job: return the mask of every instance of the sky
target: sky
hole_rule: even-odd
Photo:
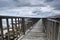
[[[56,10],[60,10],[60,6],[59,3],[60,5],[60,0],[0,0],[0,7],[17,7],[24,6],[28,6],[35,5],[36,7],[36,5],[41,7],[42,6],[47,6],[48,5],[56,9]]]
[[[30,6],[34,5],[37,6],[35,5],[40,6],[44,6],[43,3],[43,1],[41,0],[0,0],[0,7],[15,7],[26,6]]]
[[[7,12],[14,13],[15,13],[19,11],[20,10],[22,10],[18,13],[20,13],[24,11],[25,12],[31,14],[32,14],[31,11],[33,12],[34,11],[40,10],[38,11],[43,12],[49,12],[54,13],[52,12],[56,13],[60,13],[60,0],[0,0],[0,11],[1,13],[0,14],[8,11],[7,10],[9,11]],[[28,10],[26,11],[23,10]],[[3,11],[2,12],[2,10],[3,10]],[[11,10],[11,11],[10,12],[10,10]],[[14,10],[14,11],[13,12],[13,10]],[[6,15],[6,14],[5,13],[5,15]]]

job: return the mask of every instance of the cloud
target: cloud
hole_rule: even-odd
[[[60,10],[60,0],[0,0],[0,8],[7,7],[11,7],[11,8],[15,7],[28,6],[35,6],[33,7],[37,6],[44,7],[48,5],[54,8],[54,10]]]
[[[3,8],[0,10],[9,8],[22,7],[27,6],[28,7],[33,6],[34,7],[38,6],[41,7],[41,11],[44,12],[49,12],[54,9],[55,10],[60,10],[60,3],[59,5],[60,1],[58,0],[0,0],[0,8]],[[59,2],[58,3],[58,1],[59,1]],[[48,8],[48,6],[49,6],[49,7]]]
[[[53,0],[47,0],[44,2],[51,2],[55,0]]]
[[[0,0],[0,8],[5,7],[14,7],[15,6],[13,1],[11,0]]]
[[[43,4],[43,0],[0,0],[0,7],[15,7],[28,6],[41,6],[41,7],[46,5]]]
[[[43,12],[52,12],[53,10],[54,9],[48,6],[46,7],[41,7],[40,11],[41,10]]]
[[[53,10],[60,10],[60,0],[47,0],[44,2],[48,5],[49,5],[55,9]]]

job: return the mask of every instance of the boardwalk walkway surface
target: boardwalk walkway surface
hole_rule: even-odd
[[[20,40],[47,40],[46,35],[43,31],[43,29],[42,20],[39,20],[34,26],[32,30],[25,36]]]

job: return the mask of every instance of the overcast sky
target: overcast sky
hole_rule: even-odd
[[[60,0],[0,0],[0,7],[13,7],[18,6],[16,7],[23,6],[28,6],[35,5],[39,6],[37,5],[42,6],[50,5],[51,7],[55,7],[54,8],[59,10],[60,9],[60,5],[58,4],[60,4]]]
[[[51,12],[60,13],[60,0],[0,0],[0,9],[2,9],[12,8],[21,7],[25,7],[23,6],[27,7],[25,6],[29,7],[33,6],[34,7],[39,7],[39,9],[43,12]],[[27,8],[26,7],[26,9],[27,9]],[[16,8],[16,10],[17,10],[17,9]]]
[[[16,6],[14,7],[18,6],[16,7],[24,6],[28,6],[35,5],[40,6],[44,6],[43,1],[44,0],[0,0],[0,7],[12,7]]]

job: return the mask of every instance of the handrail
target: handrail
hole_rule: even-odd
[[[52,19],[46,19],[49,21],[60,23],[60,21],[59,21]]]

